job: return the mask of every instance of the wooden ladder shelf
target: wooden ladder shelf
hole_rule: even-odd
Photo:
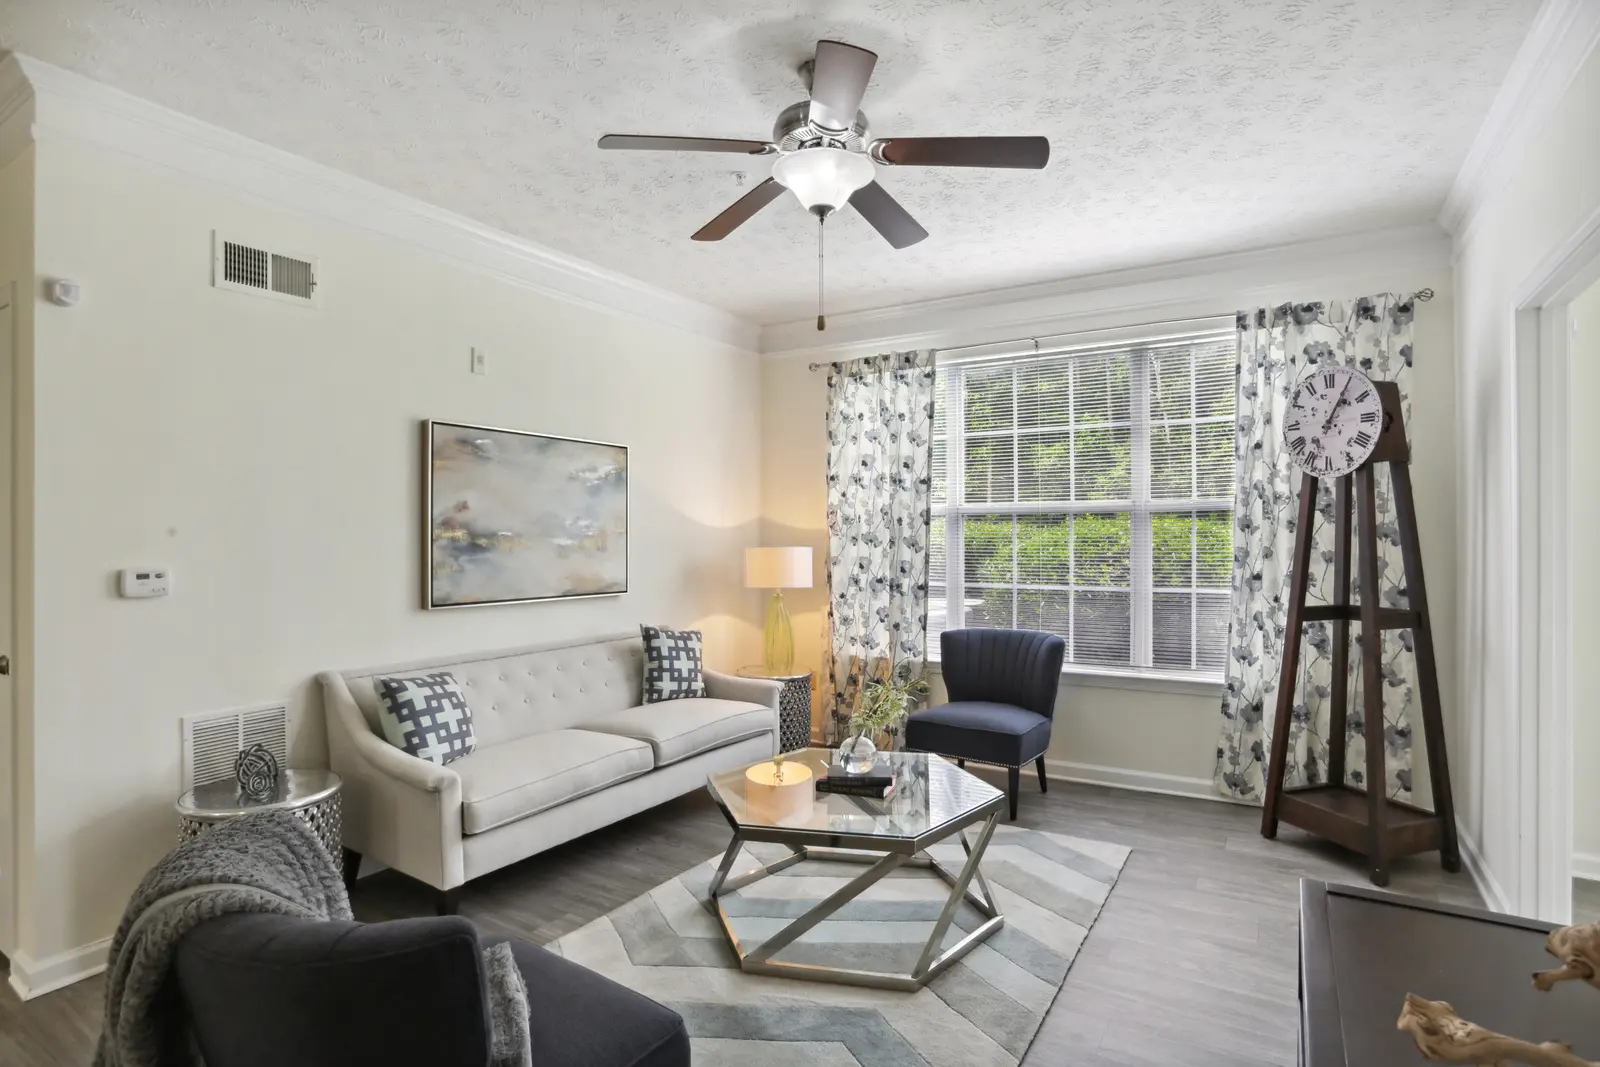
[[[1368,856],[1370,880],[1381,887],[1389,883],[1389,861],[1398,856],[1437,850],[1446,871],[1461,869],[1435,657],[1398,386],[1390,382],[1373,382],[1383,401],[1384,420],[1379,442],[1365,464],[1335,481],[1334,604],[1306,605],[1319,479],[1307,472],[1302,479],[1283,660],[1271,744],[1262,827],[1263,837],[1274,838],[1281,820]],[[1361,641],[1365,753],[1364,790],[1346,784],[1346,747],[1351,622],[1360,622],[1363,636],[1396,629],[1412,630],[1429,779],[1436,811],[1431,812],[1386,797],[1384,689],[1381,639]],[[1287,746],[1306,622],[1330,622],[1332,633],[1328,784],[1285,789]],[[1409,610],[1380,607],[1375,464],[1389,463],[1398,531],[1410,604]],[[1352,518],[1362,540],[1357,577],[1360,604],[1350,602]]]

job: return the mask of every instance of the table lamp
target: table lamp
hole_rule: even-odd
[[[792,674],[794,666],[794,645],[791,621],[784,602],[782,590],[788,588],[810,588],[812,584],[812,549],[808,547],[753,547],[745,549],[745,587],[750,588],[770,588],[774,592],[768,607],[764,633],[764,669],[775,675]]]

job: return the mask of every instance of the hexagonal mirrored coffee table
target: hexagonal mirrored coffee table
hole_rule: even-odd
[[[708,790],[733,828],[733,838],[711,882],[709,894],[726,937],[744,972],[906,990],[919,989],[995,932],[1005,922],[979,866],[1006,801],[1004,792],[936,755],[904,752],[879,754],[879,767],[892,767],[897,775],[895,793],[885,800],[818,792],[795,803],[772,800],[770,761],[708,777]],[[773,957],[902,866],[923,868],[950,886],[947,899],[914,965],[905,972],[886,972],[782,961]],[[726,895],[808,860],[842,861],[865,865],[867,869],[747,950],[741,943],[722,901]],[[807,770],[813,781],[826,775],[832,750],[814,748],[788,754],[784,763],[791,782]],[[753,841],[786,846],[789,854],[746,873],[731,874],[742,848]],[[966,860],[957,872],[927,852],[928,848],[953,837],[959,839]],[[981,920],[953,944],[942,947],[963,901],[978,911]],[[965,831],[976,828],[971,842]]]

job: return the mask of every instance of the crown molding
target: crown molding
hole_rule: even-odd
[[[266,203],[405,241],[500,279],[564,301],[673,328],[752,352],[756,349],[759,328],[740,317],[496,229],[409,196],[217,127],[36,59],[14,53],[0,62],[0,163],[11,145],[20,124],[33,141],[65,140],[86,143],[209,182]]]
[[[826,336],[820,341],[811,319],[763,327],[760,352],[773,357],[809,353],[842,356],[856,351],[956,346],[1183,317],[1230,313],[1244,306],[1428,285],[1440,290],[1449,287],[1451,246],[1448,236],[1432,221],[1266,248],[1218,254],[1154,265],[1078,276],[1062,280],[829,316]]]
[[[1438,217],[1439,224],[1456,239],[1458,246],[1465,243],[1485,201],[1505,184],[1524,147],[1539,133],[1600,40],[1600,0],[1544,0],[1456,176]]]

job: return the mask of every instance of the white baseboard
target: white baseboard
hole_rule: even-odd
[[[1057,760],[1046,758],[1045,762],[1048,778],[1143,792],[1177,796],[1227,803],[1238,803],[1219,794],[1211,778],[1190,777]]]
[[[9,983],[20,999],[27,1000],[49,993],[105,971],[111,938],[107,938],[36,961],[20,950],[10,957],[10,970]]]
[[[1465,828],[1458,823],[1457,830],[1459,847],[1463,864],[1488,907],[1495,912],[1507,913],[1511,911],[1508,897],[1482,858],[1478,845]]]
[[[1600,854],[1580,853],[1575,852],[1572,856],[1571,861],[1572,876],[1579,879],[1600,881]]]
[[[1180,776],[1057,760],[1046,757],[1045,764],[1049,779],[1227,803],[1240,803],[1218,794],[1211,779]],[[986,765],[970,764],[968,769],[980,772],[1000,770]],[[1024,776],[1031,776],[1031,769],[1024,767]]]

